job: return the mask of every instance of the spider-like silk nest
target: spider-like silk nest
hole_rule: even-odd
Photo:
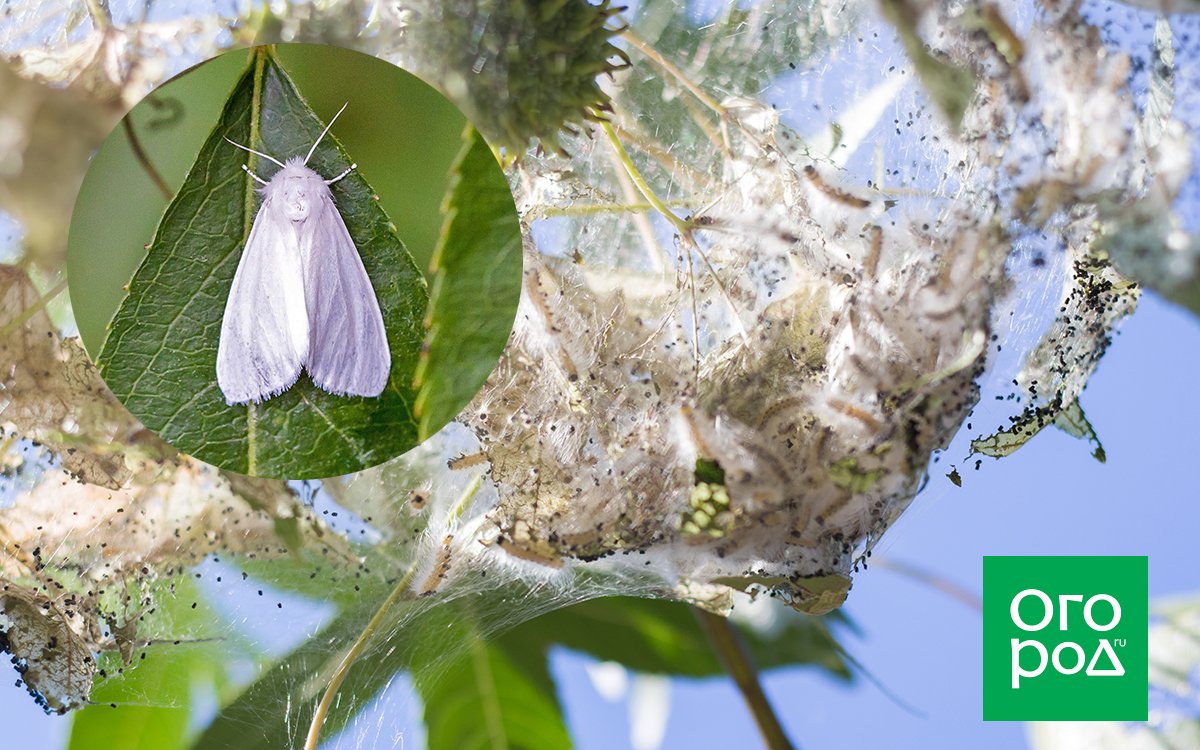
[[[825,613],[844,601],[856,564],[913,500],[936,450],[949,444],[978,398],[999,304],[1011,291],[1007,268],[1018,226],[1059,240],[1068,269],[1060,313],[1017,377],[1028,408],[1009,432],[975,442],[976,450],[1002,456],[1051,421],[1086,435],[1076,398],[1137,292],[1119,268],[1172,290],[1188,287],[1200,246],[1170,209],[1190,169],[1188,132],[1170,117],[1172,90],[1156,65],[1144,114],[1131,101],[1126,57],[1109,51],[1072,1],[1044,0],[1034,18],[1007,18],[1008,6],[977,2],[811,0],[753,7],[746,20],[756,31],[666,62],[696,76],[709,101],[695,98],[667,67],[630,48],[633,68],[602,80],[614,102],[613,122],[656,194],[669,199],[678,227],[642,205],[604,215],[594,205],[647,203],[599,128],[560,140],[570,156],[529,156],[510,171],[527,235],[524,292],[510,346],[482,392],[452,426],[410,456],[325,487],[334,498],[382,531],[392,559],[415,566],[413,593],[451,597],[481,570],[492,587],[519,579],[556,583],[565,600],[580,571],[639,573],[629,591],[679,597],[726,611],[734,589],[770,592],[805,612]],[[69,658],[69,685],[29,684],[57,709],[82,703],[94,663],[74,657],[104,648],[94,628],[100,604],[85,606],[90,626],[44,604],[63,600],[75,576],[102,581],[177,571],[211,551],[261,555],[304,546],[349,561],[350,545],[314,519],[286,485],[218,473],[164,447],[114,403],[72,340],[60,340],[26,271],[5,268],[0,409],[11,465],[37,441],[59,463],[21,475],[13,504],[0,513],[6,547],[25,550],[4,569],[7,644],[55,675]],[[880,8],[913,57],[915,76],[945,117],[915,117],[908,123],[935,184],[901,191],[852,175],[837,144],[798,136],[757,95],[762,83],[736,85],[713,71],[752,68],[761,31],[808,19],[797,48],[813,55]],[[65,34],[36,41],[47,49],[15,59],[24,37],[4,35],[10,71],[0,71],[12,110],[26,96],[91,96],[90,122],[111,122],[114,97],[127,104],[164,73],[145,65],[131,81],[104,43],[85,48]],[[274,30],[286,39],[320,41],[326,35],[411,66],[454,95],[447,77],[490,74],[422,46],[413,21],[391,5],[309,3]],[[47,655],[12,629],[73,635],[80,648]],[[35,177],[19,167],[0,175],[4,207],[24,222],[19,180]],[[28,235],[28,255],[51,274],[58,270],[57,240]],[[659,119],[683,111],[691,117],[675,143],[654,144]],[[180,22],[180,48],[207,55],[218,42]],[[485,113],[498,102],[484,82],[465,92],[464,110]],[[67,226],[60,197],[37,204],[40,226]],[[99,514],[87,531],[61,514],[67,497]],[[83,165],[64,159],[74,172],[57,183],[73,195]],[[140,49],[141,37],[109,30],[104,38]],[[124,535],[115,562],[94,550]],[[38,120],[22,115],[14,128],[36,134]],[[66,471],[85,483],[58,495]],[[49,565],[32,554],[35,548],[62,551]],[[22,134],[20,155],[47,147]],[[29,83],[49,70],[60,89]],[[645,95],[645,83],[662,79],[661,91]],[[1169,55],[1169,34],[1154,54]]]
[[[746,129],[723,176],[730,189],[705,214],[702,252],[717,273],[687,275],[636,291],[610,290],[583,265],[528,254],[524,295],[509,353],[463,419],[478,436],[500,499],[487,518],[497,544],[509,554],[550,564],[638,552],[649,552],[661,572],[690,583],[758,581],[802,608],[823,612],[842,603],[856,551],[882,533],[913,497],[932,450],[945,444],[974,403],[990,302],[1000,285],[1005,237],[978,215],[898,217],[883,230],[884,197],[842,192],[813,160],[772,147],[786,131],[756,106],[751,116],[738,115]],[[724,482],[698,480],[697,462],[719,465]],[[766,231],[746,231],[745,216],[753,216]]]
[[[935,200],[906,199],[852,181],[781,122],[772,108],[736,97],[722,103],[729,141],[717,154],[709,185],[671,175],[703,207],[689,217],[694,228],[674,235],[674,277],[645,272],[646,262],[583,245],[569,257],[547,257],[529,247],[524,295],[509,350],[483,391],[462,417],[479,443],[464,463],[484,462],[497,496],[494,506],[479,509],[454,558],[440,529],[419,558],[438,560],[435,578],[442,583],[478,565],[479,540],[509,556],[551,567],[586,565],[651,570],[677,585],[677,594],[718,608],[729,602],[721,587],[768,591],[804,611],[822,613],[842,604],[858,561],[908,505],[924,479],[932,454],[949,443],[978,399],[994,305],[1008,289],[1005,265],[1014,244],[1004,229],[1019,221],[1062,237],[1071,271],[1059,317],[1019,377],[1031,403],[1014,431],[976,446],[999,456],[1072,408],[1119,320],[1133,310],[1138,292],[1095,249],[1097,220],[1135,205],[1151,182],[1189,171],[1181,127],[1158,121],[1163,140],[1151,149],[1126,88],[1128,61],[1107,51],[1071,4],[1054,7],[1020,41],[994,5],[924,3],[909,30],[929,40],[952,85],[966,70],[977,86],[960,122],[934,128],[929,156],[946,171]],[[516,183],[527,222],[584,197],[563,163],[532,159]],[[584,165],[608,144],[582,138],[567,146]],[[1146,198],[1165,217],[1176,190],[1149,191]],[[613,93],[622,113],[621,80]]]

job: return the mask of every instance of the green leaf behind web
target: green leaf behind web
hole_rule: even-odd
[[[422,699],[429,750],[493,750],[500,747],[515,750],[568,750],[572,745],[548,666],[546,642],[521,627],[496,639],[487,640],[474,628],[469,610],[463,612],[446,625],[460,645],[454,658],[437,668],[416,671],[414,681]]]
[[[508,595],[490,591],[428,606],[429,601],[398,603],[388,617],[395,621],[349,670],[339,693],[344,696],[326,718],[321,736],[330,737],[345,727],[389,685],[397,672],[408,671],[422,700],[429,748],[554,748],[570,746],[563,715],[548,667],[548,652],[557,645],[619,663],[635,671],[691,677],[719,677],[725,674],[688,604],[610,596],[546,613],[492,638],[484,637],[496,627],[497,604]],[[387,592],[378,583],[363,579],[363,592],[353,594],[326,628],[270,667],[217,715],[193,746],[193,750],[215,750],[236,745],[247,750],[295,746],[307,730],[315,706],[345,650]],[[778,605],[776,618],[766,627],[736,626],[759,669],[809,664],[847,681],[852,676],[826,623],[832,616],[816,619]],[[308,582],[283,588],[311,594]],[[413,605],[421,610],[410,618]]]
[[[224,646],[218,641],[168,642],[136,648],[133,653],[134,663],[123,667],[119,653],[107,653],[102,658],[100,666],[109,668],[110,678],[97,684],[91,696],[93,704],[72,714],[68,750],[93,750],[97,748],[119,748],[123,750],[166,750],[183,747],[197,693],[218,693],[226,681],[225,663],[221,657]],[[219,616],[212,608],[191,609],[189,602],[197,600],[197,588],[186,578],[172,584],[175,593],[160,600],[158,616],[171,622],[172,638],[186,639],[205,632]],[[122,667],[119,677],[114,673]]]
[[[221,710],[191,744],[192,750],[224,750],[235,747],[241,750],[269,750],[301,746],[328,679],[370,615],[371,606],[363,603],[346,607],[318,633],[262,672],[258,678]],[[329,738],[353,719],[357,712],[369,705],[369,698],[385,688],[394,674],[406,667],[406,650],[392,650],[384,658],[374,660],[369,668],[352,669],[342,690],[357,700],[342,702],[326,719],[323,735]],[[365,602],[377,603],[377,598]]]
[[[604,661],[615,661],[637,672],[696,677],[718,676],[726,674],[689,606],[680,602],[622,597],[608,597],[588,601],[549,613],[522,626],[522,631],[538,633],[545,640],[589,655]],[[737,628],[759,669],[810,663],[847,680],[850,675],[837,643],[823,620],[778,606],[778,620],[769,628],[758,630],[739,624]]]
[[[369,274],[383,312],[393,361],[388,386],[379,398],[333,396],[316,387],[306,375],[284,393],[254,407],[227,405],[216,383],[215,366],[221,320],[236,267],[259,204],[253,181],[240,170],[244,163],[267,179],[275,167],[226,143],[225,137],[282,159],[306,153],[325,125],[311,110],[268,47],[253,50],[250,64],[231,92],[219,120],[169,207],[112,323],[97,362],[108,386],[141,421],[178,449],[226,469],[243,473],[298,479],[343,474],[379,463],[416,445],[418,424],[412,408],[416,395],[411,385],[423,335],[422,322],[428,299],[425,281],[366,182],[356,171],[332,186],[335,201]],[[351,160],[331,134],[324,138],[308,165],[330,178],[350,165]]]

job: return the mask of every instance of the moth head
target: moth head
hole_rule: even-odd
[[[290,159],[288,164],[272,180],[268,187],[274,199],[281,205],[284,214],[290,221],[304,221],[309,217],[315,200],[319,197],[320,192],[327,189],[322,178],[313,171],[298,163],[293,164]]]

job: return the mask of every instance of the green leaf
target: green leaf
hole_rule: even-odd
[[[719,99],[729,93],[750,95],[767,87],[775,76],[797,69],[829,47],[831,29],[811,0],[788,0],[763,8],[748,8],[736,3],[727,4],[721,15],[710,20],[688,13],[681,13],[675,0],[651,0],[636,6],[634,28],[644,41],[653,45],[658,52],[688,72],[694,81]],[[847,7],[839,20],[839,31],[853,29],[858,12]]]
[[[345,569],[331,579],[327,572],[311,579],[301,574],[303,566],[279,559],[268,564],[241,560],[242,567],[260,572],[263,578],[285,590],[302,595],[314,595],[341,604],[335,617],[318,632],[267,668],[219,712],[191,746],[195,750],[224,750],[233,746],[241,750],[271,750],[302,745],[317,704],[344,655],[389,594],[396,581],[384,581],[372,576],[354,577]],[[389,640],[378,639],[348,672],[339,692],[343,696],[354,696],[354,700],[339,700],[325,718],[321,735],[328,738],[350,723],[359,711],[370,707],[371,699],[412,663],[422,663],[413,653],[441,637],[436,628],[445,626],[439,619],[432,630],[424,629],[429,618],[418,619]],[[402,618],[410,603],[400,602],[388,612],[392,617]],[[368,565],[384,567],[382,562],[368,554]],[[284,563],[276,575],[267,575],[278,563]],[[361,585],[361,591],[355,590],[351,580]]]
[[[450,662],[437,668],[417,670],[415,682],[423,701],[428,747],[432,750],[520,750],[554,750],[571,748],[571,742],[548,668],[545,642],[522,628],[494,640],[485,641],[474,625],[468,612],[446,624],[452,629],[441,637],[456,638],[463,647]]]
[[[696,484],[705,483],[719,485],[725,485],[725,473],[719,462],[712,460],[698,457],[695,462],[694,481]]]
[[[373,606],[361,604],[344,609],[326,627],[267,669],[229,704],[224,706],[191,746],[195,750],[271,750],[301,746],[316,707],[332,673],[342,658],[345,649],[354,641],[378,599],[369,599]],[[394,674],[406,665],[408,650],[395,649],[373,662],[370,669],[352,668],[342,689],[345,695],[354,695],[357,700],[343,703],[329,714],[324,725],[324,736],[331,736],[348,723],[360,709],[369,705],[371,697],[384,688]]]
[[[390,638],[371,644],[359,662],[350,668],[340,693],[354,699],[338,701],[326,719],[321,736],[329,737],[350,723],[400,671],[409,671],[423,701],[430,748],[521,747],[540,748],[569,747],[569,739],[546,660],[549,649],[559,644],[601,659],[617,661],[636,671],[694,677],[723,676],[724,672],[688,605],[675,602],[622,598],[597,599],[540,616],[488,641],[484,639],[510,611],[512,591],[471,596],[430,606],[427,600],[398,603],[388,615]],[[197,750],[215,750],[232,746],[247,750],[295,746],[306,732],[312,712],[337,664],[386,594],[375,585],[346,607],[320,632],[271,667],[218,715],[193,746]],[[818,620],[779,605],[767,626],[737,626],[759,669],[809,663],[847,680],[849,671],[826,624],[830,616]]]
[[[245,162],[268,178],[270,164],[227,144],[225,137],[280,158],[305,154],[325,125],[311,110],[268,47],[252,51],[250,65],[232,90],[219,120],[169,207],[112,323],[98,361],[107,385],[142,422],[180,450],[227,469],[242,473],[299,479],[343,474],[377,464],[412,447],[417,441],[417,421],[412,408],[416,396],[411,385],[421,345],[427,292],[423,278],[365,180],[356,171],[332,186],[337,205],[371,278],[383,312],[393,359],[388,387],[379,398],[341,397],[320,390],[304,375],[291,389],[256,406],[227,406],[216,383],[215,366],[221,320],[234,273],[259,203],[253,181],[240,170]],[[352,162],[331,134],[326,136],[308,164],[318,173],[332,178]]]
[[[90,698],[96,703],[75,714],[68,747],[72,750],[90,750],[94,748],[121,748],[125,750],[167,750],[182,746],[189,718],[190,703],[189,690],[192,680],[208,666],[208,659],[181,646],[183,652],[168,657],[160,653],[151,657],[123,680],[111,686],[105,685],[95,690]],[[150,696],[165,705],[143,705]]]
[[[372,550],[364,549],[365,559],[372,561],[362,565],[353,565],[346,561],[326,558],[312,553],[296,554],[272,559],[266,558],[240,556],[229,561],[232,565],[251,578],[264,582],[272,588],[297,596],[336,606],[340,609],[355,606],[361,601],[381,600],[387,593],[387,588],[381,580],[373,574],[365,574],[364,570],[375,567],[374,562],[386,564],[378,555],[371,554]]]
[[[90,698],[95,703],[73,714],[68,747],[72,750],[91,750],[95,748],[120,748],[124,750],[166,750],[183,747],[195,693],[203,689],[216,691],[225,678],[219,642],[148,645],[134,652],[134,667],[125,666],[121,675],[97,684]],[[194,601],[195,588],[184,578],[176,585],[175,596],[160,603],[159,618],[169,620],[178,637],[185,638],[184,633],[200,632],[218,615],[210,609],[192,610],[185,602]],[[106,654],[101,664],[107,664],[110,674],[122,664],[118,654]]]
[[[637,672],[697,677],[724,675],[724,670],[712,650],[689,605],[678,602],[617,597],[592,600],[547,614],[517,628],[524,638],[537,637],[606,661],[616,661]],[[765,669],[800,664],[813,664],[841,677],[849,678],[850,673],[839,652],[837,643],[822,620],[779,606],[774,613],[777,619],[772,627],[761,631],[739,624],[738,628],[758,668]]]
[[[420,389],[416,405],[422,440],[438,431],[470,401],[491,372],[509,337],[520,292],[522,273],[520,228],[512,195],[491,150],[473,127],[464,132],[464,147],[454,166],[444,208],[445,222],[430,267],[434,273],[426,342],[415,380]]]
[[[350,723],[402,671],[409,670],[425,702],[430,747],[491,747],[491,741],[501,737],[509,748],[551,748],[570,746],[546,663],[546,642],[514,632],[493,642],[484,642],[478,613],[488,607],[489,596],[437,603],[398,602],[386,616],[395,620],[383,630],[395,633],[386,639],[377,639],[349,670],[339,692],[345,699],[337,701],[323,723],[322,737],[330,737]],[[316,705],[349,645],[357,638],[383,597],[369,594],[342,610],[322,631],[269,668],[229,705],[225,706],[192,746],[196,750],[215,750],[236,747],[240,750],[263,750],[298,746],[307,732]],[[488,728],[484,735],[474,734],[479,728]]]

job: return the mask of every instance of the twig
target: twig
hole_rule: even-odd
[[[682,85],[699,101],[715,113],[718,117],[721,137],[726,153],[732,151],[726,122],[727,112],[725,108],[693,82],[682,69],[667,59],[650,44],[643,40],[631,30],[626,29],[621,36],[647,58]]]
[[[580,215],[590,215],[608,213],[644,213],[657,210],[648,203],[638,203],[620,204],[614,203],[612,204],[573,204],[561,206],[536,206],[530,209],[530,213],[540,218],[550,217]]]
[[[672,172],[672,179],[678,182],[674,173],[682,173],[695,184],[697,193],[702,188],[713,188],[713,181],[709,175],[679,159],[674,153],[655,142],[640,129],[632,118],[622,117],[617,123],[625,141],[656,161],[664,168]]]
[[[756,670],[746,647],[736,630],[726,618],[694,606],[693,611],[720,661],[741,692],[757,724],[766,747],[770,750],[790,750],[795,747],[787,737],[759,682]]]
[[[630,220],[642,238],[652,270],[656,273],[664,273],[668,265],[668,256],[655,237],[654,230],[648,218],[641,212],[630,212]],[[622,160],[620,151],[614,146],[610,149],[609,157],[614,169],[614,173],[625,200],[632,204],[636,199],[639,191],[630,177],[629,166]],[[650,204],[651,210],[658,211],[657,205]]]
[[[872,566],[888,569],[917,581],[927,584],[957,600],[972,609],[982,612],[982,601],[976,594],[950,581],[935,574],[908,563],[886,558],[877,557],[871,561]]]
[[[135,131],[130,117],[127,116],[121,120],[127,139],[135,157],[150,179],[169,203],[174,196],[169,186],[151,161]]]
[[[675,227],[681,241],[681,251],[687,253],[689,279],[692,284],[694,343],[697,370],[699,365],[698,313],[695,296],[695,281],[692,269],[691,253],[694,249],[710,272],[715,284],[730,308],[732,319],[744,341],[749,344],[749,336],[741,322],[736,305],[711,263],[696,241],[693,232],[695,225],[693,220],[679,217],[654,191],[636,167],[610,122],[603,120],[598,123],[607,137],[617,160],[644,198]]]
[[[327,715],[340,688],[348,675],[349,671],[382,625],[387,614],[396,603],[405,597],[416,570],[415,564],[409,568],[342,658],[324,693],[311,721],[304,746],[305,750],[316,750],[319,744],[320,733]]]
[[[724,108],[714,99],[701,89],[676,65],[668,60],[650,44],[643,40],[631,30],[626,30],[620,35],[645,56],[669,74],[692,93],[699,100],[719,116],[723,116],[725,112]]]
[[[84,4],[93,23],[94,28],[98,31],[103,31],[112,27],[113,23],[110,9],[109,9],[107,0],[84,0]]]

